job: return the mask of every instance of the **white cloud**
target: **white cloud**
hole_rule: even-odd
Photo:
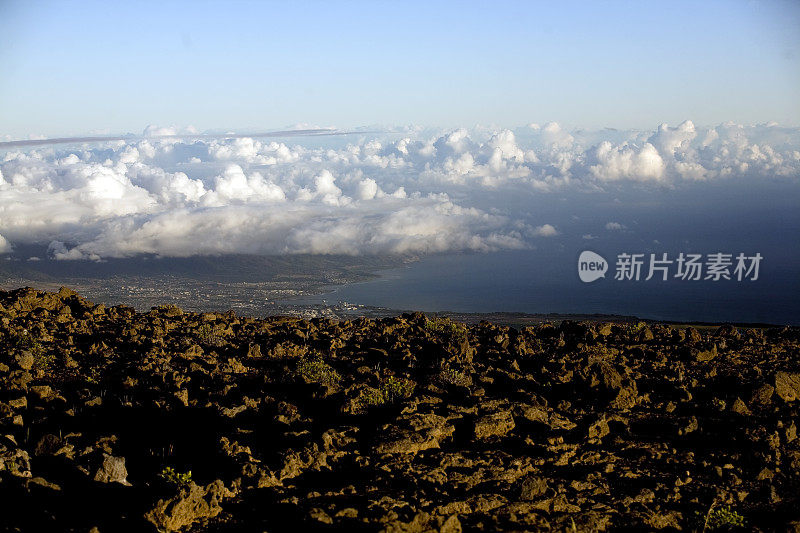
[[[591,174],[596,178],[602,181],[616,181],[620,180],[643,181],[658,181],[664,176],[665,164],[655,147],[651,143],[646,143],[640,148],[626,144],[616,146],[608,141],[603,141],[595,150],[593,155],[598,163],[589,167]]]
[[[45,147],[0,152],[0,253],[8,252],[15,243],[51,243],[50,254],[60,258],[97,258],[138,254],[189,255],[196,253],[371,253],[509,249],[533,246],[537,238],[561,235],[554,225],[531,223],[538,215],[525,206],[538,195],[623,189],[635,183],[637,188],[690,186],[694,181],[721,182],[739,179],[756,188],[759,179],[800,179],[800,130],[767,124],[751,126],[728,123],[702,130],[687,120],[677,126],[662,125],[652,132],[622,131],[568,132],[555,122],[516,129],[484,128],[438,131],[404,127],[388,133],[313,141],[304,146],[246,138],[185,140],[158,138],[178,129],[148,127],[145,139],[108,142],[80,148]],[[608,223],[606,230],[625,229],[618,221]]]
[[[234,202],[261,201],[272,202],[285,200],[285,194],[281,188],[271,181],[266,179],[258,172],[253,172],[248,176],[239,165],[229,165],[222,174],[215,178],[215,187],[213,191],[200,197],[206,205],[224,205]]]
[[[361,200],[368,200],[372,199],[378,194],[379,188],[375,180],[370,178],[368,178],[359,182],[357,188],[357,198]]]
[[[144,129],[143,134],[145,137],[149,137],[168,136],[177,135],[178,131],[176,127],[172,126],[165,126],[149,125]]]
[[[502,130],[492,136],[487,145],[494,150],[493,154],[499,152],[501,158],[513,160],[519,162],[524,162],[525,158],[525,154],[518,146],[513,132],[506,130]]]
[[[687,120],[676,127],[671,127],[667,124],[661,124],[656,132],[647,141],[652,145],[665,157],[670,157],[677,151],[683,151],[689,148],[690,143],[697,135],[694,124],[689,120]]]
[[[549,122],[542,128],[543,138],[546,144],[547,144],[554,148],[568,148],[574,143],[574,136],[563,130],[559,124],[555,122]]]
[[[558,235],[558,232],[555,227],[549,224],[545,224],[534,228],[533,233],[534,235],[544,237],[552,237]]]
[[[297,194],[297,200],[305,202],[316,200],[320,200],[323,204],[331,206],[345,205],[351,200],[343,195],[342,191],[335,183],[336,179],[328,169],[323,169],[314,179],[314,189],[306,187],[299,190]]]
[[[606,230],[613,231],[617,231],[625,229],[627,227],[622,224],[618,222],[611,221],[607,223],[606,222],[605,228]]]

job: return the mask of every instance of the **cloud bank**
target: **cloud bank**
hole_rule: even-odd
[[[435,131],[410,128],[309,142],[250,138],[163,138],[164,128],[149,127],[143,138],[61,147],[11,147],[0,153],[0,253],[10,252],[16,243],[48,244],[50,256],[59,259],[97,259],[148,254],[167,256],[237,253],[270,254],[349,254],[424,253],[462,250],[483,251],[530,248],[540,240],[564,235],[557,225],[519,207],[520,199],[626,188],[676,188],[699,182],[748,181],[755,190],[759,180],[800,181],[800,130],[769,124],[750,126],[729,123],[701,130],[690,121],[675,126],[661,125],[653,131],[567,131],[556,123],[534,124],[514,130],[482,128]],[[620,222],[608,222],[606,230],[624,229]],[[515,198],[514,206],[501,198]]]

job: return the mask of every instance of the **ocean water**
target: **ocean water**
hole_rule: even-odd
[[[784,324],[800,325],[800,187],[792,181],[768,180],[755,185],[744,182],[715,187],[699,184],[683,189],[667,189],[654,193],[643,191],[605,195],[590,194],[565,198],[547,196],[528,203],[531,225],[551,222],[559,231],[558,236],[537,239],[533,249],[485,253],[429,255],[405,267],[381,272],[378,280],[338,287],[314,300],[332,303],[339,301],[404,310],[472,312],[583,313],[618,314],[661,320]],[[758,280],[689,281],[674,278],[674,263],[667,282],[657,278],[646,281],[647,263],[643,268],[640,281],[614,279],[616,260],[620,253],[666,254],[674,261],[680,253],[712,254],[720,253],[751,256],[760,253],[762,258]],[[578,257],[585,249],[601,254],[611,265],[606,277],[587,284],[578,278]],[[612,231],[604,226],[610,221],[618,221],[623,228]],[[523,201],[511,198],[504,202]]]
[[[764,259],[758,281],[706,281],[662,280],[618,281],[613,279],[614,271],[607,273],[605,278],[589,283],[581,282],[577,274],[577,257],[572,254],[544,254],[535,250],[481,254],[467,254],[430,256],[405,267],[381,272],[377,280],[331,288],[331,292],[312,298],[317,302],[334,303],[338,301],[403,310],[472,312],[580,313],[620,314],[660,320],[783,324],[800,325],[800,281],[793,273],[774,268]]]

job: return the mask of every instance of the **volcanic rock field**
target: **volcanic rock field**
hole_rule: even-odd
[[[674,327],[652,323],[561,322],[515,329],[485,322],[472,326],[417,313],[387,319],[307,320],[287,317],[249,318],[227,313],[188,313],[168,305],[140,314],[131,308],[94,305],[67,288],[53,294],[28,288],[0,293],[0,531],[225,531],[289,532],[318,531],[456,532],[463,531],[800,531],[800,331],[796,328]]]

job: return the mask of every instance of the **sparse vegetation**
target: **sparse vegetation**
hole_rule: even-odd
[[[29,351],[35,358],[44,351],[42,346],[38,339],[36,339],[26,328],[20,332],[11,332],[10,337],[11,345],[21,351]]]
[[[438,380],[444,384],[460,386],[468,386],[472,384],[472,379],[469,373],[454,367],[446,366],[438,373]]]
[[[410,397],[413,393],[416,385],[413,381],[393,376],[388,376],[382,380],[377,388],[371,387],[362,392],[360,398],[361,403],[367,406],[379,406],[397,403]]]
[[[296,371],[298,375],[308,381],[328,385],[332,385],[338,383],[341,378],[340,374],[317,355],[312,355],[301,358],[297,365]]]
[[[48,372],[52,370],[55,366],[56,360],[56,356],[52,353],[47,351],[43,351],[39,353],[39,355],[34,357],[34,369],[40,370],[44,372]]]
[[[188,484],[192,482],[192,472],[188,471],[183,473],[177,472],[173,467],[167,466],[158,474],[158,477],[167,483],[172,485],[179,486]]]
[[[28,352],[33,356],[34,360],[33,369],[45,372],[52,370],[56,362],[56,358],[54,354],[45,349],[42,343],[26,329],[18,333],[13,331],[10,336],[11,345],[21,352]]]
[[[723,506],[715,507],[712,505],[706,515],[702,532],[736,528],[743,528],[745,524],[745,520],[743,516],[729,506]]]
[[[219,336],[214,332],[214,328],[209,324],[202,324],[196,329],[195,334],[197,340],[202,344],[211,346],[215,346],[219,345],[221,340]]]
[[[460,323],[456,323],[447,318],[436,318],[427,320],[425,326],[428,331],[450,337],[459,342],[467,338],[467,330],[465,325]]]

